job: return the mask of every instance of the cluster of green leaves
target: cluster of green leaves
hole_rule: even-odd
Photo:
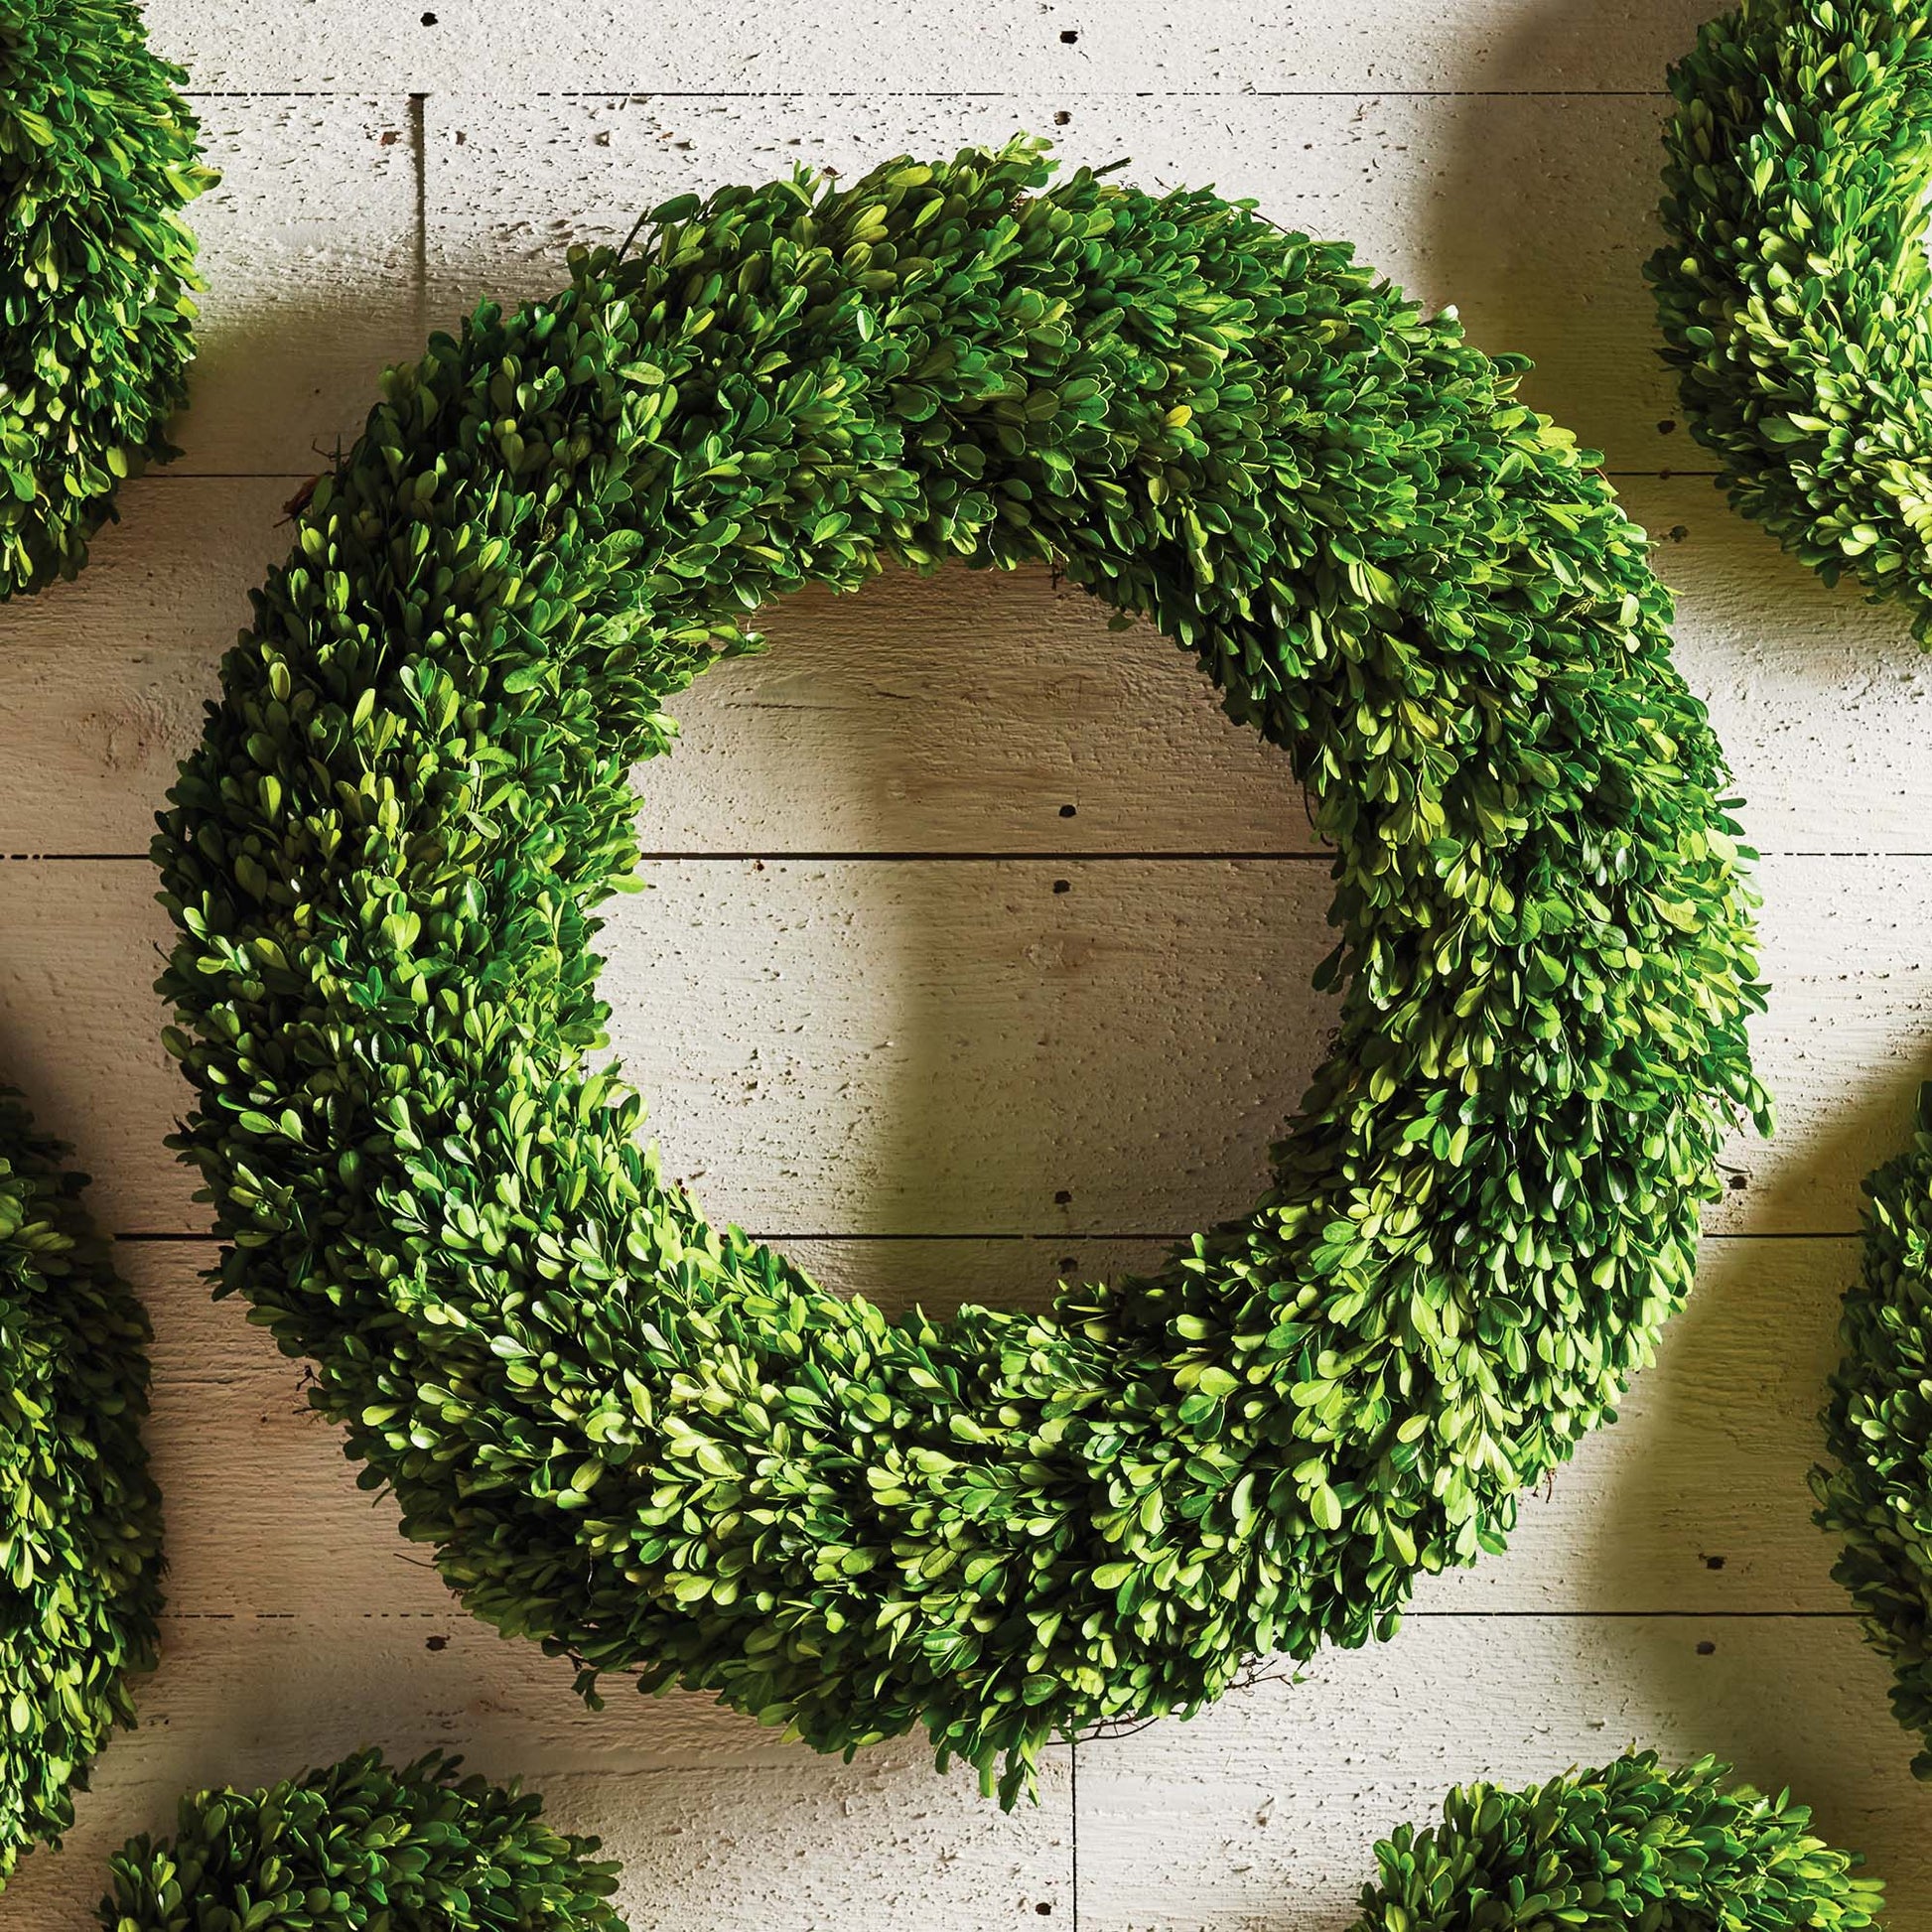
[[[1725,1788],[1727,1767],[1707,1758],[1672,1773],[1649,1752],[1628,1754],[1599,1770],[1575,1772],[1519,1793],[1480,1783],[1449,1793],[1442,1824],[1420,1832],[1406,1826],[1377,1848],[1379,1881],[1365,1888],[1354,1932],[1854,1932],[1877,1924],[1882,1885],[1855,1875],[1858,1860],[1808,1835],[1809,1810],[1741,1786]]]
[[[434,1755],[397,1770],[371,1750],[255,1793],[205,1791],[183,1800],[175,1839],[137,1838],[112,1860],[113,1893],[101,1901],[100,1922],[107,1932],[624,1932],[624,1923],[607,1902],[617,1888],[617,1864],[593,1860],[599,1842],[560,1834],[543,1823],[539,1796],[458,1775],[459,1761]]]
[[[141,1439],[148,1384],[146,1314],[78,1205],[84,1177],[61,1171],[62,1149],[36,1135],[17,1098],[0,1093],[0,1882],[36,1840],[56,1841],[72,1822],[70,1787],[85,1788],[88,1762],[116,1726],[134,1723],[128,1680],[154,1666],[160,1603],[161,1506]]]
[[[1835,1464],[1812,1471],[1817,1523],[1847,1541],[1833,1573],[1862,1610],[1867,1639],[1888,1655],[1894,1669],[1891,1705],[1900,1724],[1922,1737],[1912,1770],[1932,1781],[1932,1084],[1920,1092],[1914,1145],[1868,1177],[1860,1274],[1845,1296],[1840,1334],[1843,1352],[1822,1424]]]
[[[1915,635],[1932,642],[1932,315],[1925,243],[1932,173],[1932,16],[1919,0],[1748,0],[1737,11],[1704,27],[1695,51],[1675,69],[1662,219],[1669,240],[1650,263],[1669,360],[1678,370],[1682,408],[1697,440],[1718,457],[1730,502],[1831,583],[1850,571],[1875,600],[1899,599],[1911,614]]]
[[[186,397],[195,305],[194,241],[180,210],[215,178],[198,163],[198,126],[176,90],[186,76],[151,53],[133,0],[10,0],[0,12],[0,600],[78,570],[123,479],[177,454],[166,438],[169,418]]]
[[[1501,1545],[1518,1496],[1604,1417],[1691,1285],[1698,1214],[1729,1117],[1766,1108],[1747,1061],[1753,910],[1710,725],[1668,659],[1669,600],[1593,460],[1515,397],[1521,361],[1492,361],[1351,258],[1200,190],[1153,197],[1082,171],[1054,184],[1036,143],[928,166],[900,160],[838,190],[804,176],[665,207],[638,254],[577,253],[560,294],[508,315],[489,305],[389,378],[364,433],[300,513],[293,557],[267,581],[154,845],[178,938],[161,985],[196,1105],[178,1145],[204,1173],[227,1247],[219,1280],[317,1371],[314,1395],[474,1613],[600,1673],[707,1689],[828,1750],[919,1725],[1013,1800],[1056,1731],[1212,1699],[1254,1653],[1361,1643],[1392,1631],[1415,1579]],[[1063,1289],[1049,1316],[984,1310],[894,1322],[701,1212],[636,1141],[639,1100],[603,1066],[595,909],[635,867],[629,767],[670,744],[669,697],[746,638],[745,614],[806,582],[854,591],[891,561],[929,571],[1042,561],[1195,652],[1233,715],[1285,749],[1335,856],[1339,1030],[1256,1210],[1188,1241],[1152,1277]]]

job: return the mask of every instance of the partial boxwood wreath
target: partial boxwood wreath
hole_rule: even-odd
[[[624,1932],[623,1922],[607,1902],[616,1889],[618,1865],[593,1859],[599,1842],[560,1834],[542,1822],[539,1796],[458,1775],[459,1760],[433,1755],[398,1770],[373,1749],[255,1793],[204,1791],[184,1799],[173,1840],[134,1839],[112,1861],[113,1891],[101,1901],[100,1922],[107,1932]]]
[[[1875,600],[1897,598],[1910,613],[1915,635],[1932,642],[1932,279],[1924,249],[1932,166],[1932,15],[1919,0],[1750,0],[1709,26],[1670,79],[1678,107],[1668,126],[1663,224],[1670,239],[1649,265],[1685,418],[1698,442],[1717,456],[1730,502],[1831,583],[1850,571]]]
[[[1376,1848],[1378,1881],[1365,1888],[1354,1932],[1666,1932],[1670,1928],[1708,1928],[1708,1932],[1855,1932],[1877,1923],[1883,1886],[1855,1874],[1860,1861],[1809,1835],[1809,1810],[1742,1785],[1725,1788],[1728,1767],[1707,1758],[1677,1771],[1664,1771],[1653,1752],[1627,1754],[1601,1769],[1567,1774],[1518,1793],[1479,1783],[1449,1794],[1441,1824],[1419,1833],[1405,1826]]]
[[[1414,1579],[1501,1546],[1517,1496],[1603,1417],[1691,1284],[1699,1208],[1731,1111],[1764,1115],[1743,1033],[1761,998],[1720,748],[1668,659],[1669,601],[1601,475],[1514,393],[1521,361],[1491,361],[1351,259],[1197,189],[1154,198],[1080,172],[1054,186],[1035,143],[928,166],[897,160],[840,191],[802,177],[664,207],[643,254],[576,253],[562,294],[508,316],[490,305],[390,377],[364,434],[300,513],[294,556],[268,580],[154,846],[179,938],[162,982],[197,1104],[180,1144],[205,1174],[227,1250],[219,1279],[319,1372],[313,1394],[475,1614],[600,1672],[706,1689],[826,1750],[925,1727],[1014,1798],[1055,1731],[1208,1701],[1253,1653],[1360,1643],[1393,1630]],[[628,768],[670,743],[666,699],[743,638],[743,614],[807,581],[853,590],[890,561],[929,571],[948,558],[1002,567],[1039,559],[1197,653],[1234,717],[1286,749],[1335,855],[1339,1033],[1255,1211],[1192,1239],[1154,1277],[1063,1291],[1047,1317],[968,1308],[946,1324],[841,1301],[736,1229],[714,1229],[634,1139],[639,1101],[589,1058],[605,1039],[592,911],[635,867]]]
[[[1822,1421],[1835,1465],[1817,1467],[1812,1475],[1819,1525],[1847,1540],[1833,1573],[1862,1610],[1867,1639],[1887,1654],[1895,1672],[1890,1701],[1899,1723],[1922,1739],[1911,1769],[1920,1779],[1932,1779],[1932,1553],[1927,1540],[1932,1517],[1932,1084],[1920,1090],[1914,1145],[1868,1177],[1860,1274],[1845,1296],[1840,1332],[1843,1354]]]
[[[160,1599],[161,1509],[140,1434],[148,1400],[147,1317],[78,1204],[84,1177],[61,1170],[62,1148],[37,1135],[16,1096],[0,1092],[0,1883],[37,1840],[57,1841],[72,1822],[70,1788],[86,1788],[88,1763],[116,1726],[134,1724],[128,1679],[154,1667]]]
[[[179,211],[216,178],[199,164],[198,125],[177,91],[186,75],[151,53],[133,0],[11,0],[0,14],[0,600],[77,572],[123,479],[177,454],[167,438],[169,418],[185,399],[192,342],[195,241]]]

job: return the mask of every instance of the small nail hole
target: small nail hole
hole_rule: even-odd
[[[1714,1655],[1717,1647],[1714,1641],[1706,1640],[1698,1643],[1696,1647],[1697,1654],[1701,1656]]]
[[[1059,808],[1058,815],[1063,819],[1073,818],[1076,814],[1076,807],[1070,803],[1064,803]]]
[[[1059,38],[1062,44],[1070,46],[1076,44],[1078,40],[1078,33],[1074,30],[1065,30],[1060,33]]]
[[[1063,126],[1070,124],[1071,114],[1066,110],[1056,110],[1053,116],[1054,125]]]
[[[1070,1204],[1071,1196],[1070,1190],[1061,1189],[1055,1191],[1054,1198],[1055,1203],[1059,1205]]]
[[[1063,879],[1053,881],[1052,891],[1056,895],[1064,895],[1070,892],[1070,882]]]

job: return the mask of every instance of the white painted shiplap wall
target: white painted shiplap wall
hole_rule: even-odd
[[[526,1776],[624,1859],[634,1926],[945,1932],[1035,1924],[1316,1932],[1343,1924],[1376,1837],[1478,1773],[1526,1780],[1641,1742],[1729,1755],[1758,1782],[1794,1787],[1889,1880],[1899,1932],[1932,1932],[1931,1812],[1809,1518],[1804,1484],[1864,1172],[1901,1140],[1932,1041],[1932,676],[1893,618],[1823,590],[1726,512],[1676,420],[1643,290],[1663,65],[1692,35],[1702,0],[728,0],[708,9],[553,0],[153,0],[155,38],[192,68],[221,187],[198,208],[209,280],[204,352],[180,465],[136,485],[82,580],[0,614],[0,1067],[76,1146],[158,1328],[153,1445],[168,1497],[172,1578],[164,1666],[142,1694],[142,1731],[110,1747],[66,1853],[35,1855],[0,1900],[0,1932],[81,1932],[117,1843],[165,1822],[186,1785],[270,1779],[363,1743],[463,1749],[480,1768]],[[159,1049],[148,827],[256,580],[285,545],[281,503],[363,414],[378,370],[479,297],[546,291],[570,238],[610,236],[680,189],[951,148],[1025,127],[1152,181],[1211,181],[1291,223],[1341,235],[1434,302],[1455,301],[1480,342],[1537,355],[1531,394],[1602,450],[1682,596],[1679,657],[1724,731],[1759,848],[1772,1010],[1756,1035],[1783,1132],[1734,1146],[1697,1296],[1624,1413],[1534,1500],[1509,1555],[1428,1587],[1399,1639],[1233,1697],[1204,1717],[1057,1752],[1037,1808],[1007,1818],[909,1742],[827,1763],[692,1697],[578,1708],[565,1669],[465,1619],[303,1405],[297,1369],[199,1286],[205,1215],[160,1143],[183,1096]],[[722,670],[685,700],[683,749],[648,774],[641,807],[653,894],[624,904],[608,939],[618,1034],[668,1155],[715,1211],[788,1241],[828,1280],[897,1303],[1044,1299],[1056,1273],[1102,1274],[1248,1200],[1326,1026],[1306,977],[1324,946],[1324,880],[1294,785],[1158,637],[1121,635],[1041,574],[886,581],[856,601],[804,598],[772,616],[770,655]]]

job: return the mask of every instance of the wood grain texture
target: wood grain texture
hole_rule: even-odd
[[[459,1752],[474,1769],[538,1785],[559,1824],[603,1837],[627,1865],[621,1898],[634,1926],[931,1925],[980,1932],[1032,1921],[1040,1906],[1071,1906],[1071,1774],[1065,1752],[1047,1767],[1037,1808],[1004,1818],[965,1775],[936,1776],[922,1743],[889,1743],[851,1766],[778,1744],[772,1735],[688,1694],[643,1701],[615,1686],[605,1711],[591,1715],[570,1695],[568,1668],[443,1608],[417,1614],[368,1612],[348,1620],[245,1613],[164,1618],[162,1665],[143,1691],[140,1730],[109,1745],[63,1851],[32,1854],[0,1901],[0,1923],[37,1932],[83,1932],[104,1882],[107,1857],[135,1830],[166,1830],[182,1791],[214,1783],[260,1784],[360,1747],[376,1734],[394,1753]]]
[[[204,96],[197,100],[207,160],[223,177],[193,208],[207,290],[189,407],[174,432],[185,453],[168,475],[225,474],[311,475],[362,426],[382,364],[421,352],[422,311],[416,271],[420,251],[414,113],[406,93],[399,91],[333,98]]]
[[[0,1065],[99,1174],[92,1198],[157,1321],[154,1450],[168,1499],[172,1605],[139,1735],[110,1748],[67,1852],[34,1856],[0,1899],[0,1932],[81,1932],[110,1849],[202,1780],[261,1781],[376,1738],[401,1752],[438,1744],[543,1784],[558,1815],[624,1857],[632,1925],[949,1932],[1060,1922],[1095,1932],[1340,1928],[1377,1836],[1469,1776],[1533,1777],[1642,1741],[1791,1784],[1891,1882],[1894,1932],[1932,1932],[1932,1865],[1878,1659],[1861,1646],[1804,1491],[1864,1171],[1898,1145],[1932,1051],[1932,686],[1893,617],[1821,587],[1725,510],[1677,421],[1638,271],[1653,242],[1661,72],[1704,11],[1692,0],[948,0],[920,9],[726,0],[701,25],[653,0],[312,0],[244,11],[215,0],[152,0],[156,39],[192,66],[222,186],[197,209],[211,288],[183,463],[133,485],[82,580],[0,612]],[[1755,1034],[1782,1132],[1732,1143],[1695,1297],[1623,1408],[1524,1510],[1507,1555],[1427,1584],[1397,1641],[1238,1694],[1204,1717],[1055,1753],[1039,1809],[1008,1819],[906,1742],[827,1764],[696,1697],[577,1705],[561,1667],[466,1618],[304,1402],[301,1369],[203,1285],[205,1215],[161,1142],[187,1096],[160,1050],[152,982],[167,935],[140,853],[298,483],[361,423],[380,371],[483,294],[526,298],[554,287],[567,241],[621,236],[639,207],[686,189],[998,138],[1025,127],[1151,183],[1212,181],[1311,232],[1343,236],[1429,302],[1455,302],[1480,343],[1537,356],[1527,393],[1604,452],[1680,599],[1679,662],[1719,724],[1758,848],[1770,1009]],[[651,1130],[712,1210],[780,1239],[826,1282],[891,1306],[1040,1305],[1056,1280],[1145,1265],[1170,1237],[1249,1201],[1329,1025],[1307,977],[1325,945],[1325,873],[1284,761],[1226,723],[1187,662],[1151,634],[1122,635],[1045,573],[949,574],[769,612],[771,649],[687,695],[679,754],[639,774],[650,895],[617,905],[607,939],[615,1043],[651,1100]]]
[[[1360,89],[1656,91],[1664,59],[1689,42],[1704,11],[1697,0],[1613,0],[1589,9],[1532,0],[1366,0],[1344,8],[1286,0],[949,0],[909,10],[871,0],[825,9],[800,0],[725,0],[701,20],[665,0],[301,0],[301,4],[233,11],[218,0],[155,0],[148,10],[157,42],[206,87],[333,89],[395,85],[423,91],[474,87],[482,74],[494,86],[565,90],[941,93],[1050,88],[1067,100],[1089,92],[1153,95]]]

